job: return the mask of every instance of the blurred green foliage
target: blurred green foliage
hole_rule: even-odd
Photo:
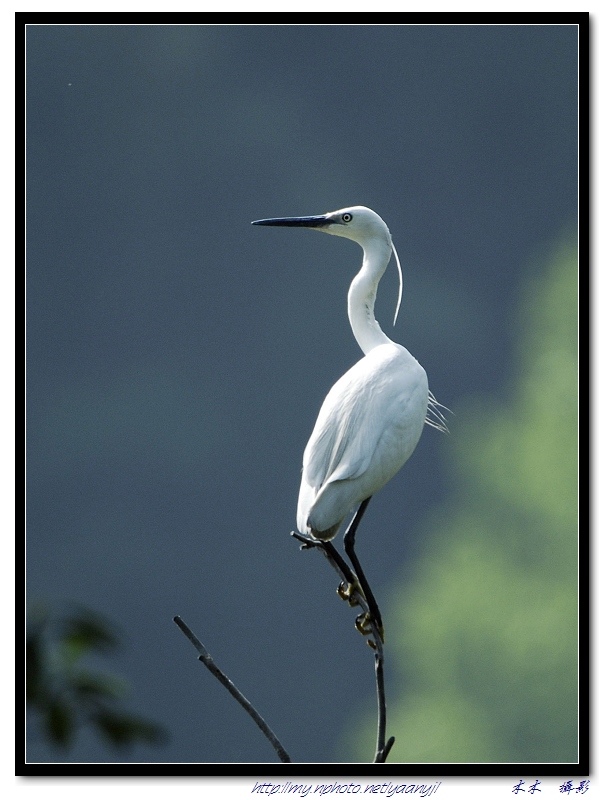
[[[110,624],[101,616],[87,609],[79,608],[66,615],[54,617],[41,605],[29,613],[26,652],[27,661],[26,690],[28,707],[36,711],[46,740],[57,747],[66,748],[73,744],[78,730],[85,725],[92,726],[102,738],[114,746],[121,747],[138,742],[157,744],[166,740],[162,729],[153,723],[123,711],[119,705],[127,690],[123,680],[107,673],[93,671],[83,665],[83,659],[98,654],[106,654],[118,648],[118,639]]]
[[[387,733],[397,738],[389,760],[405,762],[572,762],[578,759],[578,644],[577,401],[577,248],[565,240],[554,249],[541,276],[526,287],[515,323],[518,371],[507,401],[498,404],[478,398],[455,410],[445,450],[449,450],[456,492],[426,524],[424,553],[403,576],[386,612],[389,719]],[[366,759],[374,746],[374,716],[351,746],[356,759]]]

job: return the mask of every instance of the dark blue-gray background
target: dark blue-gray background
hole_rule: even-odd
[[[67,756],[47,748],[32,724],[27,760],[213,762],[274,761],[271,748],[221,687],[196,660],[194,650],[171,620],[180,613],[246,695],[256,703],[297,761],[331,761],[346,757],[340,745],[344,729],[373,704],[373,661],[353,627],[354,613],[335,596],[336,579],[318,553],[301,553],[288,534],[294,525],[302,451],[329,386],[361,355],[346,319],[346,291],[362,257],[356,244],[304,230],[252,228],[250,221],[261,217],[319,213],[358,203],[374,208],[388,223],[404,267],[405,289],[399,323],[390,327],[398,288],[392,267],[381,282],[376,311],[386,333],[405,344],[426,368],[434,394],[452,410],[469,395],[505,395],[512,365],[510,347],[518,291],[546,248],[576,216],[577,31],[575,26],[176,26],[29,26],[27,38],[28,210],[28,596],[58,609],[67,600],[86,605],[118,623],[125,644],[119,656],[103,664],[131,682],[128,707],[166,726],[171,738],[165,748],[141,747],[117,755],[85,731]],[[421,545],[413,530],[449,491],[446,437],[427,429],[409,464],[373,502],[357,539],[359,552],[379,598],[387,593]]]

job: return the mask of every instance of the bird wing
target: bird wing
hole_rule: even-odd
[[[404,438],[408,406],[419,387],[423,389],[424,381],[427,396],[427,384],[423,369],[406,350],[398,345],[383,345],[373,350],[339,379],[329,392],[319,413],[316,424],[304,453],[303,468],[304,479],[316,492],[327,482],[356,478],[366,472],[382,438],[391,435],[397,440]]]

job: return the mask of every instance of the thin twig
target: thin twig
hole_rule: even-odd
[[[392,737],[387,752],[385,743],[386,729],[386,707],[384,681],[383,656],[383,649],[380,642],[379,649],[375,656],[376,685],[378,704],[378,717],[377,736],[376,751],[374,763],[384,763],[387,755],[394,741],[394,737]]]
[[[385,746],[386,722],[385,693],[384,687],[383,658],[376,652],[375,659],[376,684],[378,703],[378,722],[377,733],[376,754],[374,759],[374,763],[379,763]]]
[[[227,689],[251,717],[271,744],[282,762],[289,764],[292,760],[274,733],[254,707],[237,688],[221,669],[217,666],[212,657],[205,647],[179,616],[175,616],[174,621],[196,648],[199,654],[199,659],[207,668]]]

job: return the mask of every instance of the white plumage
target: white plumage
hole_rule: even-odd
[[[428,384],[425,371],[403,346],[392,343],[377,346],[340,378],[327,395],[304,453],[302,477],[298,503],[297,520],[298,530],[324,540],[332,539],[349,512],[362,501],[379,490],[397,473],[413,452],[422,432],[428,404]]]

